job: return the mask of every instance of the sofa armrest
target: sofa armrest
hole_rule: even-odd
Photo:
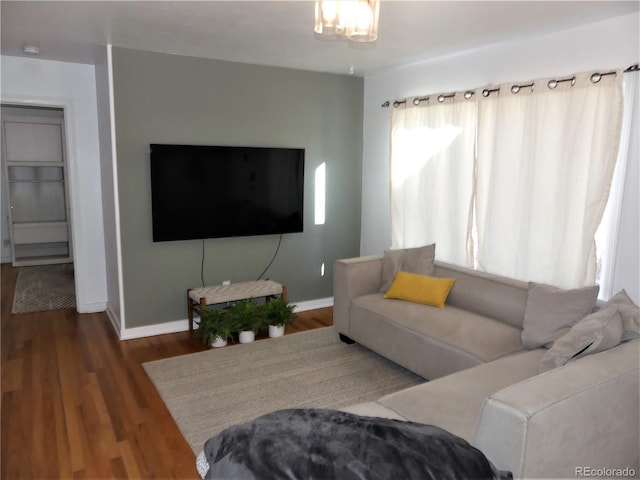
[[[343,259],[335,261],[334,276],[334,298],[333,317],[335,329],[340,333],[349,336],[349,318],[351,301],[355,298],[364,295],[378,292],[382,284],[382,256],[370,256],[347,259]]]
[[[639,431],[639,341],[633,341],[604,352],[586,357],[562,367],[541,374],[508,387],[488,397],[484,402],[473,442],[498,468],[511,470],[515,478],[571,478],[585,476],[585,470],[618,468],[638,471]]]

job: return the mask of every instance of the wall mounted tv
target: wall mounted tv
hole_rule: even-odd
[[[182,240],[303,232],[304,166],[305,149],[184,145],[150,144],[150,153],[153,242]]]

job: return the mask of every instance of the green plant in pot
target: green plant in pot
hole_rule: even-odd
[[[265,319],[265,324],[269,326],[269,337],[278,337],[283,335],[285,325],[293,322],[297,317],[294,311],[295,305],[290,305],[280,297],[269,301],[263,306]]]
[[[251,343],[255,338],[256,332],[264,326],[264,312],[261,306],[256,303],[255,299],[251,298],[249,299],[236,302],[228,307],[225,315],[230,317],[231,322],[239,333],[239,339],[240,343]]]
[[[203,344],[218,347],[226,345],[228,340],[232,338],[232,334],[234,330],[233,326],[226,314],[218,310],[205,306],[200,306],[200,320],[198,325]]]

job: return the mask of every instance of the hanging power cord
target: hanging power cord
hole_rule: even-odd
[[[274,261],[279,251],[281,245],[282,237],[283,239],[283,235],[281,232],[278,244],[274,254],[271,260],[267,266],[262,273],[258,276],[257,280],[261,280],[264,275],[270,267]]]
[[[205,239],[202,239],[202,249],[201,268],[201,278],[202,286],[205,287],[204,272],[205,251]]]
[[[257,280],[260,280],[268,270],[275,260],[279,251],[282,242],[283,234],[280,234],[279,241],[273,256],[268,264],[261,274],[258,276]],[[202,243],[201,268],[201,272],[200,273],[202,286],[204,287],[206,286],[204,278],[205,249],[205,241],[203,238]]]

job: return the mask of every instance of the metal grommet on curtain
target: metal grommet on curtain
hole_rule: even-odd
[[[599,83],[603,77],[610,75],[616,75],[616,71],[612,71],[604,73],[596,72],[595,72],[591,75],[590,79],[592,83]]]
[[[437,101],[440,103],[443,103],[447,98],[451,98],[455,97],[455,93],[451,93],[453,94],[441,94],[437,97]]]
[[[512,85],[511,90],[512,93],[515,94],[519,93],[519,91],[523,88],[528,87],[532,88],[531,89],[532,92],[535,88],[535,87],[534,83],[530,83],[525,85],[520,85],[516,84]]]
[[[474,91],[466,91],[464,94],[464,98],[466,99],[470,99],[475,93]]]
[[[488,97],[492,94],[490,93],[498,92],[498,93],[500,92],[500,88],[490,89],[487,88],[482,91],[482,94],[484,97]]]
[[[576,82],[576,78],[574,75],[573,77],[565,79],[559,80],[554,80],[556,79],[549,80],[548,84],[547,84],[549,89],[555,89],[558,85],[560,83],[566,82],[570,82],[571,86],[575,86]]]

